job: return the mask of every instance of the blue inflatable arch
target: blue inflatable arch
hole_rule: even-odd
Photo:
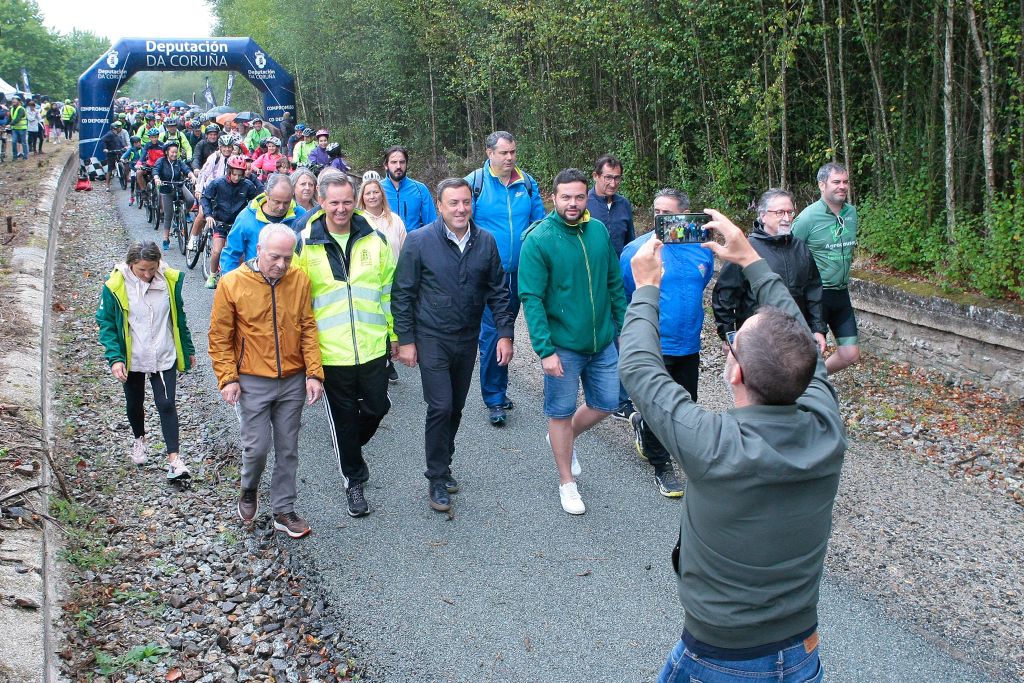
[[[79,152],[81,168],[93,179],[104,176],[102,138],[108,131],[114,115],[113,109],[114,99],[119,88],[138,71],[236,71],[243,75],[263,96],[264,118],[275,125],[282,120],[285,112],[295,113],[295,87],[293,77],[263,51],[257,43],[248,37],[216,37],[218,38],[166,39],[125,38],[117,42],[88,69],[78,79],[80,130]]]

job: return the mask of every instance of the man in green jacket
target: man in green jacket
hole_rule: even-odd
[[[740,266],[757,302],[759,311],[727,338],[729,347],[724,376],[736,406],[723,414],[697,407],[687,390],[676,383],[665,368],[659,340],[660,289],[662,274],[661,241],[650,239],[630,261],[636,288],[620,339],[622,381],[653,432],[680,463],[688,479],[678,543],[673,554],[680,600],[685,610],[684,629],[660,676],[659,682],[779,680],[820,681],[822,674],[818,653],[817,604],[834,503],[847,443],[837,400],[812,334],[785,284],[751,246],[741,231],[719,212],[705,208],[714,220],[706,225],[725,236],[725,244],[704,244],[724,260]]]
[[[621,328],[626,305],[621,270],[606,227],[587,212],[587,177],[581,170],[569,168],[560,172],[554,180],[552,197],[555,210],[526,230],[522,245],[519,269],[519,292],[533,348],[541,359],[544,373],[544,411],[549,420],[548,436],[560,477],[559,491],[562,508],[569,514],[582,514],[586,511],[574,478],[581,473],[574,446],[574,439],[617,409],[619,389],[617,369],[618,354],[613,341]],[[580,379],[584,386],[585,404],[576,408]]]

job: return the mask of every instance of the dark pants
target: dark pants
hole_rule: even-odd
[[[369,477],[368,467],[362,455],[362,448],[374,435],[391,405],[387,394],[388,382],[387,355],[362,364],[353,366],[324,366],[325,379],[324,384],[326,399],[325,405],[332,429],[332,437],[346,487],[365,484]]]
[[[424,399],[428,405],[425,425],[426,477],[432,481],[441,480],[450,475],[450,467],[455,446],[455,440],[471,381],[476,358],[476,340],[461,340],[444,339],[420,335],[416,340],[417,357],[420,369]]]
[[[493,315],[489,307],[485,306],[481,326],[479,338],[480,368],[480,385],[484,404],[490,408],[507,402],[508,374],[508,367],[497,365],[496,352],[498,337]],[[508,310],[512,313],[513,319],[518,316],[520,305],[518,294],[518,278],[516,272],[506,273],[506,282],[509,292],[509,303]]]
[[[179,423],[175,403],[176,369],[172,368],[158,373],[150,373],[150,382],[160,419],[163,436],[168,453],[177,453],[179,449]],[[144,402],[146,373],[129,371],[127,380],[123,385],[126,401],[127,416],[135,437],[145,436]]]
[[[692,400],[696,403],[699,377],[699,353],[682,356],[664,356],[666,367],[673,380],[688,391]],[[650,463],[656,470],[670,463],[671,456],[648,426],[646,422],[642,420],[642,432],[644,449]]]
[[[42,140],[43,132],[40,127],[40,130],[28,132],[28,138],[29,150],[36,153],[40,153],[42,150]]]
[[[63,130],[64,134],[66,140],[71,140],[74,130],[74,125],[72,121],[68,120],[63,120],[62,125]]]

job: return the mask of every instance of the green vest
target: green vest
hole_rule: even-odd
[[[27,130],[27,117],[25,109],[22,105],[18,105],[13,107],[10,114],[12,123],[11,125],[13,130]],[[19,111],[20,113],[20,119],[19,116]]]

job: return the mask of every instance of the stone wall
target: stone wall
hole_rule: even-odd
[[[865,349],[892,359],[937,370],[954,379],[999,388],[1018,400],[1024,399],[1024,316],[1000,310],[960,304],[945,299],[914,295],[894,287],[853,278],[850,285],[851,297],[855,306],[862,345]]]

